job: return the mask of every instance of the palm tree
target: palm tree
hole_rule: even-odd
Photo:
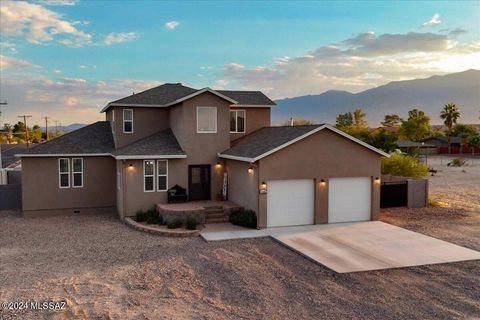
[[[445,125],[448,129],[448,149],[449,155],[451,152],[451,144],[450,146],[452,128],[453,126],[461,116],[459,109],[454,103],[450,102],[445,105],[441,113],[440,114],[441,119],[443,119]]]

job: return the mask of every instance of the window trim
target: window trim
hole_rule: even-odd
[[[72,176],[72,188],[83,188],[84,186],[84,165],[83,158],[72,158],[72,164],[71,168]],[[81,175],[81,181],[83,183],[79,186],[75,186],[75,183],[74,174],[78,174],[79,172]],[[80,160],[81,162],[81,171],[75,171],[74,165],[74,161],[76,160]]]
[[[205,133],[208,134],[217,133],[217,107],[205,106],[197,106],[196,113],[196,123],[197,127],[196,129],[197,133],[201,133],[201,134]],[[215,127],[214,131],[199,131],[199,121],[198,123],[199,118],[198,113],[199,115],[199,109],[213,109],[215,110],[215,114],[214,121]]]
[[[155,160],[144,160],[143,163],[143,191],[146,193],[155,192],[156,188],[155,180],[156,178],[155,172],[156,172],[155,168],[156,164]],[[146,162],[153,162],[153,174],[151,175],[147,175],[145,174]],[[147,177],[152,177],[153,182],[153,186],[152,190],[146,190],[145,178]]]
[[[156,172],[155,178],[156,176],[157,187],[156,191],[159,192],[167,192],[168,190],[168,160],[156,160],[156,168],[155,166],[156,171],[155,174]],[[165,188],[167,188],[163,190],[159,189],[159,187],[158,178],[162,176],[162,177],[164,176],[166,177],[166,181]],[[165,162],[166,164],[166,173],[164,174],[159,174],[158,165],[159,162]]]
[[[134,114],[133,109],[129,109],[125,108],[123,110],[123,133],[129,134],[134,133]],[[132,128],[131,132],[129,132],[125,131],[125,123],[127,122],[131,122],[131,128]],[[125,112],[127,111],[131,111],[131,120],[125,120]]]
[[[65,189],[70,188],[71,184],[70,179],[70,159],[68,158],[59,158],[58,161],[58,170],[59,188],[61,189]],[[61,177],[63,173],[63,175],[67,174],[68,180],[68,186],[62,186],[61,183]],[[66,160],[67,162],[67,172],[61,172],[61,164],[60,164],[62,160]]]
[[[230,114],[233,112],[235,112],[235,131],[230,131],[230,133],[246,133],[246,110],[244,109],[239,109],[237,110],[230,110]],[[239,111],[243,111],[244,113],[244,130],[242,131],[238,131],[238,113]]]
[[[112,119],[111,123],[112,129],[112,133],[115,133],[115,124],[116,126],[115,119],[115,108],[113,108],[112,111]]]

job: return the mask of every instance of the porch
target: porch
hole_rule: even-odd
[[[221,201],[203,200],[201,201],[190,201],[181,203],[157,204],[156,208],[159,214],[163,217],[163,221],[169,221],[177,219],[184,219],[187,217],[195,217],[199,224],[214,223],[223,223],[228,222],[228,215],[234,210],[243,208],[241,206],[231,201]]]

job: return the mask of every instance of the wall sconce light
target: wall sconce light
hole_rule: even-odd
[[[375,181],[376,183],[380,183],[380,178],[379,177],[375,177]]]
[[[263,194],[267,193],[267,184],[264,182],[262,182],[260,186],[260,193]]]
[[[129,165],[129,168],[133,168],[133,164],[131,162]]]
[[[247,171],[248,171],[249,174],[253,174],[254,170],[253,167],[249,167]]]
[[[216,167],[217,168],[221,168],[221,163],[218,161],[217,160]]]
[[[320,182],[321,185],[324,186],[326,185],[326,181],[323,179],[321,179]]]

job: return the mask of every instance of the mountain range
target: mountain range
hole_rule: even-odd
[[[308,95],[276,100],[277,106],[272,109],[272,124],[278,124],[287,120],[291,117],[308,119],[316,123],[335,123],[336,115],[360,108],[366,113],[367,119],[370,125],[378,125],[383,119],[386,114],[396,114],[406,119],[409,110],[416,108],[425,112],[430,116],[432,124],[442,124],[439,115],[444,105],[449,102],[454,102],[460,109],[462,116],[459,122],[466,123],[478,123],[480,114],[480,70],[471,69],[466,71],[439,76],[433,76],[428,78],[393,82],[357,93],[342,91],[332,90],[316,95]]]

